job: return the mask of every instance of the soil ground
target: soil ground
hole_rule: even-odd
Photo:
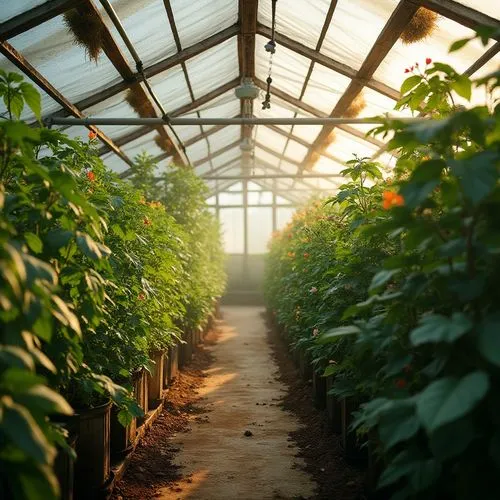
[[[300,380],[281,339],[268,330],[264,321],[262,307],[225,307],[223,311],[224,321],[219,321],[203,347],[197,350],[194,361],[180,376],[169,392],[165,410],[136,450],[125,477],[116,488],[114,498],[118,500],[143,500],[154,498],[167,500],[188,499],[211,500],[322,499],[353,500],[359,497],[361,489],[360,472],[346,464],[341,457],[338,438],[329,432],[324,414],[312,408],[310,386]]]

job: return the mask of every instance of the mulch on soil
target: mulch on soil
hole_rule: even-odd
[[[134,451],[124,476],[117,484],[113,493],[112,500],[146,500],[160,497],[159,489],[168,487],[177,492],[181,492],[178,482],[183,476],[179,467],[173,463],[174,456],[180,451],[169,442],[172,435],[190,431],[189,421],[190,416],[207,411],[200,408],[200,403],[197,390],[203,383],[206,376],[203,371],[209,367],[213,360],[211,354],[201,346],[195,350],[193,362],[181,371],[168,392],[162,413],[154,423]],[[209,345],[214,342],[215,333],[211,332],[206,340]]]
[[[297,456],[302,458],[306,463],[305,470],[312,475],[318,486],[316,494],[311,500],[358,500],[363,498],[363,487],[364,471],[349,464],[343,458],[340,441],[340,437],[330,430],[325,411],[314,409],[311,384],[303,381],[290,356],[287,345],[277,332],[268,326],[268,341],[272,349],[274,359],[279,368],[276,375],[277,379],[286,385],[288,390],[283,399],[282,408],[292,413],[299,419],[300,428],[290,433],[290,440],[296,443],[300,450]]]

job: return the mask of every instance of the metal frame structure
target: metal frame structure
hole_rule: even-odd
[[[374,76],[379,66],[397,41],[419,7],[425,7],[468,28],[484,25],[500,28],[500,21],[453,0],[400,0],[360,67],[356,69],[323,54],[321,49],[337,7],[337,0],[331,0],[315,49],[310,47],[277,31],[275,37],[277,44],[311,61],[300,95],[296,98],[279,88],[271,87],[271,94],[285,102],[296,111],[292,119],[265,119],[253,117],[253,101],[241,102],[240,114],[230,119],[213,119],[201,118],[200,109],[237,87],[244,78],[251,78],[260,89],[266,89],[266,83],[256,77],[255,48],[257,34],[269,38],[272,28],[258,22],[259,0],[238,0],[239,10],[237,23],[188,47],[182,45],[170,0],[163,0],[166,14],[178,52],[144,68],[117,17],[111,18],[134,57],[137,67],[131,68],[95,3],[98,0],[48,0],[42,4],[0,24],[0,52],[21,71],[61,106],[60,110],[44,119],[49,124],[82,124],[96,133],[102,144],[98,154],[114,153],[130,166],[134,163],[122,149],[127,144],[149,133],[153,127],[160,135],[173,143],[176,157],[186,166],[191,166],[198,171],[208,168],[203,177],[208,181],[216,181],[216,191],[227,189],[235,179],[243,182],[243,209],[248,209],[248,182],[252,179],[266,184],[266,189],[285,195],[287,190],[277,187],[281,178],[296,178],[293,187],[288,189],[291,199],[293,189],[318,189],[308,183],[309,177],[305,172],[312,157],[319,154],[341,165],[342,161],[325,151],[329,134],[336,128],[379,149],[374,157],[385,151],[385,143],[375,138],[367,136],[350,125],[361,123],[377,123],[373,120],[344,119],[342,115],[365,87],[396,101],[400,96],[399,91],[377,80]],[[60,15],[72,8],[89,8],[102,25],[104,36],[104,53],[120,76],[121,80],[77,102],[70,101],[10,44],[9,40]],[[187,66],[189,60],[235,37],[238,43],[239,76],[196,98],[192,86]],[[149,101],[153,118],[121,120],[120,123],[138,126],[135,130],[113,140],[97,127],[118,121],[90,119],[85,116],[85,110],[132,87]],[[251,139],[256,125],[283,136],[286,140],[281,154],[258,145],[265,152],[279,157],[278,169],[259,160],[258,168],[266,173],[253,176],[248,170],[240,169],[241,175],[232,174],[242,154],[239,148],[242,139]],[[350,79],[350,83],[330,113],[324,113],[303,101],[315,65],[321,65]],[[175,109],[163,109],[148,88],[147,79],[176,67],[181,67],[192,102]],[[240,126],[240,139],[217,151],[211,151],[209,137],[229,126]],[[500,39],[466,70],[466,74],[471,75],[481,68],[500,52]],[[308,142],[298,137],[293,131],[298,124],[313,124],[323,126],[314,141]],[[205,140],[209,155],[191,163],[185,154],[186,148]],[[199,127],[199,134],[183,143],[176,136],[172,127],[188,124]],[[292,140],[308,151],[300,163],[285,156],[288,145]],[[214,161],[220,156],[234,150],[235,158],[223,165],[217,166]],[[285,162],[299,167],[295,177],[279,170]],[[154,159],[161,161],[169,158],[169,153],[162,153]],[[100,0],[109,16],[109,1]],[[289,133],[277,125],[293,125]],[[299,110],[312,118],[298,118]],[[196,118],[183,118],[188,113],[196,113]],[[128,170],[120,175],[124,178],[131,174]],[[249,222],[245,215],[245,228]]]

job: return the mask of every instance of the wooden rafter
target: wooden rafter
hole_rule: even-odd
[[[91,12],[99,21],[102,27],[103,46],[103,50],[117,71],[118,71],[125,82],[130,82],[135,80],[135,74],[130,67],[126,58],[115,41],[104,20],[100,12],[95,6],[92,0],[82,0],[76,10],[83,8],[88,9],[81,12]],[[178,144],[173,134],[169,133],[164,126],[159,126],[155,128],[163,139],[173,144],[177,154],[185,166],[190,163],[184,153],[182,144]],[[149,103],[149,115],[158,118],[159,114],[153,103],[153,100],[141,85],[135,85],[133,90],[141,100]]]
[[[150,66],[144,69],[145,77],[150,78],[174,67],[233,37],[238,33],[239,29],[237,25],[233,25],[210,37],[185,49]],[[82,110],[95,105],[126,90],[132,85],[140,80],[140,76],[135,72],[130,81],[122,81],[115,84],[82,100],[75,103],[75,106]],[[54,114],[54,116],[67,116],[66,112],[63,110]]]
[[[335,60],[280,33],[276,33],[276,40],[278,44],[287,48],[309,59],[315,63],[320,64],[349,78],[353,79],[357,79],[366,86],[392,99],[397,100],[400,98],[400,92],[392,88],[387,85],[372,78],[364,79],[358,76],[356,70],[345,64]],[[259,23],[257,27],[258,34],[268,37],[271,32],[270,28]]]
[[[401,0],[379,35],[374,45],[365,59],[356,75],[356,79],[352,80],[348,87],[335,106],[330,115],[332,117],[339,117],[343,115],[353,101],[361,91],[364,85],[360,82],[371,79],[376,70],[399,38],[401,34],[418,9],[418,5],[413,4],[408,0]],[[330,125],[325,125],[314,142],[312,147],[303,162],[302,168],[306,168],[310,163],[314,153],[320,152],[326,143],[329,135],[335,127]]]
[[[471,29],[474,29],[481,26],[487,26],[499,29],[500,27],[500,20],[491,17],[472,8],[453,0],[408,0],[408,3],[411,3],[416,6],[422,6],[452,20]],[[500,36],[497,36],[497,40],[500,40]],[[493,2],[496,0],[490,0]]]
[[[465,75],[471,76],[491,60],[496,54],[500,52],[500,41],[498,41],[493,45],[465,71]]]
[[[77,118],[84,118],[84,115],[49,82],[11,45],[5,41],[0,41],[0,52],[16,66],[21,71],[45,92],[71,115]],[[129,165],[133,165],[133,163],[108,136],[104,134],[101,130],[94,126],[88,126],[87,128],[95,132],[97,136],[107,147],[121,158],[125,162]]]
[[[76,6],[80,0],[51,0],[18,15],[0,24],[0,40],[7,40],[25,32],[55,17]]]
[[[238,140],[224,147],[197,161],[193,162],[193,167],[198,167],[223,154],[239,146],[239,140]]]

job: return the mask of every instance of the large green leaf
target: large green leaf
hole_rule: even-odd
[[[379,432],[379,436],[386,449],[391,448],[400,442],[408,440],[416,434],[420,428],[420,422],[415,413],[415,409],[414,405],[393,408],[385,414],[381,416],[380,423],[378,428]]]
[[[41,98],[39,92],[31,85],[25,82],[20,84],[19,89],[25,101],[28,106],[33,112],[38,120],[42,119],[41,118]]]
[[[347,335],[359,334],[361,331],[358,327],[354,325],[344,326],[332,329],[329,330],[320,336],[316,341],[320,344],[325,344],[330,343],[336,341],[340,337]]]
[[[377,273],[373,278],[369,288],[369,292],[384,285],[391,280],[393,276],[397,274],[401,270],[397,269],[392,269],[390,270],[382,270]]]
[[[26,408],[15,403],[9,397],[3,397],[1,401],[3,406],[2,432],[12,441],[12,443],[26,453],[30,457],[42,464],[51,464],[55,455],[55,450],[49,443],[37,423]]]
[[[452,343],[461,337],[471,329],[473,325],[470,319],[462,313],[455,312],[451,317],[435,314],[430,314],[423,316],[418,327],[411,331],[410,336],[411,343],[415,346],[427,343],[434,343],[443,342]]]
[[[500,366],[500,313],[495,313],[487,316],[481,323],[478,330],[478,349],[484,358],[496,366]]]
[[[439,428],[429,436],[429,446],[435,457],[442,461],[446,460],[457,455],[461,455],[476,436],[476,430],[473,424],[467,419],[460,419]]]
[[[32,251],[36,253],[41,253],[43,249],[43,244],[39,237],[35,234],[30,232],[28,232],[24,234],[24,237],[26,241],[26,242]]]
[[[17,397],[16,400],[29,408],[35,408],[42,411],[46,414],[53,414],[57,413],[67,415],[73,415],[73,410],[64,398],[46,386],[42,385],[37,385],[30,388]]]
[[[480,370],[469,374],[460,379],[453,377],[448,377],[440,379],[432,383],[422,392],[415,397],[417,406],[417,413],[422,423],[430,434],[442,426],[463,417],[475,408],[480,401],[484,398],[489,388],[490,384],[488,375]]]

